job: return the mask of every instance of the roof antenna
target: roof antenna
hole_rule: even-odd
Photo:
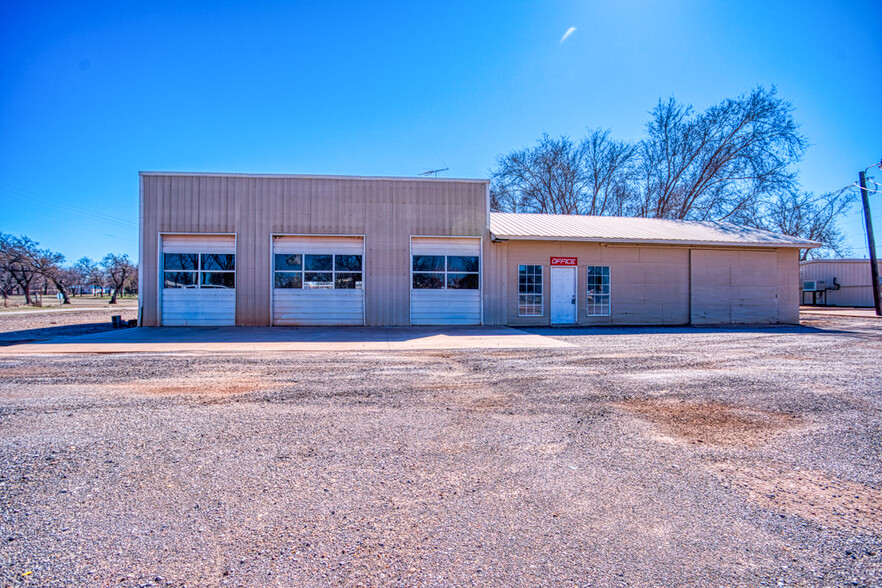
[[[447,167],[438,169],[425,171],[418,174],[420,176],[426,176],[426,177],[431,175],[437,178],[440,172],[448,171],[450,169]],[[443,164],[446,166],[446,163]]]

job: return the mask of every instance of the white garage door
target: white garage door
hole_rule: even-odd
[[[235,324],[236,289],[235,257],[236,249],[235,237],[231,235],[163,235],[161,239],[162,256],[161,325],[166,326],[226,326]]]
[[[364,325],[364,240],[360,237],[273,236],[273,325]]]
[[[726,324],[773,323],[778,321],[777,291],[778,279],[776,253],[767,251],[733,251],[691,250],[691,323],[696,324]]]
[[[411,237],[411,268],[412,272],[411,299],[411,325],[433,325],[450,324],[477,325],[481,323],[481,297],[480,260],[481,242],[479,238]]]

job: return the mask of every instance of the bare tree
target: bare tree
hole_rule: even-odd
[[[623,215],[630,196],[630,184],[633,179],[637,150],[635,145],[622,141],[610,140],[610,130],[595,129],[582,141],[581,148],[584,154],[585,173],[587,177],[585,201],[581,208],[582,214],[593,215]]]
[[[33,266],[35,271],[45,280],[47,284],[51,283],[62,296],[63,300],[62,304],[70,304],[69,291],[76,281],[77,275],[75,270],[63,266],[65,258],[62,254],[53,252],[47,248],[36,252],[33,259]]]
[[[74,268],[78,274],[80,283],[95,288],[99,288],[103,286],[104,280],[104,274],[100,265],[96,262],[87,257],[82,257],[74,264]]]
[[[101,262],[108,283],[112,289],[111,299],[108,304],[116,304],[117,297],[135,272],[136,271],[127,254],[107,254]]]
[[[581,201],[585,192],[587,179],[584,164],[585,154],[582,146],[565,137],[554,139],[544,134],[536,147],[519,150],[498,158],[491,187],[491,208],[498,211],[564,214],[579,214]]]
[[[9,271],[10,257],[10,252],[11,248],[8,242],[11,236],[0,232],[0,295],[3,298],[4,306],[8,306],[8,299],[12,294],[17,285],[11,271]]]
[[[641,172],[635,202],[635,215],[660,218],[709,220],[742,220],[763,201],[796,188],[796,176],[790,166],[802,156],[806,143],[792,117],[793,106],[777,97],[775,87],[769,90],[758,88],[749,93],[733,99],[727,99],[700,114],[695,114],[691,107],[679,104],[672,98],[658,104],[647,127],[647,136],[641,143]]]
[[[857,198],[850,187],[835,193],[826,193],[819,196],[806,192],[789,192],[783,194],[763,208],[762,212],[748,222],[752,226],[820,242],[824,247],[817,249],[804,249],[801,253],[801,260],[816,257],[828,257],[832,255],[843,257],[851,253],[851,249],[846,245],[845,235],[836,222],[852,205]]]
[[[826,246],[819,254],[844,253],[842,234],[836,223],[852,201],[846,193],[815,195],[800,192],[793,165],[801,158],[807,145],[792,117],[793,105],[779,98],[774,87],[769,90],[760,87],[741,96],[725,100],[699,113],[673,99],[659,101],[647,126],[646,136],[636,144],[611,139],[609,131],[591,130],[578,142],[565,137],[553,140],[544,134],[536,146],[500,156],[491,174],[491,209],[495,211],[607,215],[699,220],[725,220],[821,241]]]
[[[39,252],[37,243],[25,236],[16,237],[0,233],[0,261],[3,265],[2,270],[14,284],[24,291],[26,305],[32,304],[31,285],[39,275],[34,266],[34,261]]]

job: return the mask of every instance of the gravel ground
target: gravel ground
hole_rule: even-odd
[[[5,346],[49,339],[56,337],[88,334],[112,329],[111,315],[120,315],[124,321],[137,318],[137,308],[121,308],[111,310],[85,310],[63,309],[35,311],[7,312],[0,314],[0,346]]]
[[[388,353],[152,354],[0,357],[0,584],[58,586],[882,586],[882,332],[879,321],[813,319],[803,327],[539,330],[578,345],[567,349]]]

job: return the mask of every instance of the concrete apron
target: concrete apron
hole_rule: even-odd
[[[194,352],[298,351],[303,352],[348,351],[377,351],[522,348],[527,349],[573,347],[570,343],[506,327],[402,327],[398,328],[328,327],[144,327],[103,332],[95,334],[51,339],[47,341],[0,347],[0,355],[94,353]]]

